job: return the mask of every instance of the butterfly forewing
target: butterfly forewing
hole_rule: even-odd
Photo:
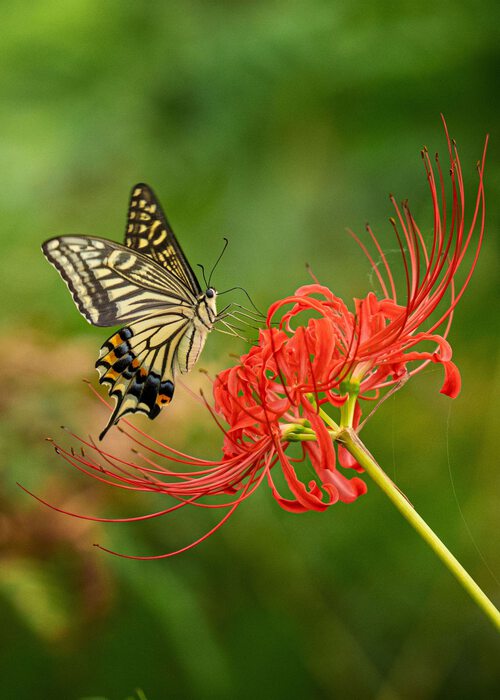
[[[117,325],[145,315],[166,304],[193,306],[196,300],[179,280],[148,258],[119,244],[104,239],[74,236],[65,236],[46,241],[42,247],[45,256],[54,265],[68,285],[78,309],[87,320],[94,325],[101,326]]]
[[[147,185],[140,183],[132,189],[128,213],[125,241],[125,245],[150,257],[184,283],[196,297],[202,291],[197,279],[186,258],[151,188]]]

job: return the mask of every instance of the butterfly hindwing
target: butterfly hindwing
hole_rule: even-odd
[[[201,293],[200,285],[183,252],[168,221],[163,212],[160,205],[151,188],[147,184],[140,183],[132,188],[128,213],[125,240],[126,246],[150,257],[184,283],[189,290],[196,296]]]
[[[192,330],[196,334],[192,320],[180,314],[167,312],[147,317],[141,320],[130,324],[111,336],[102,346],[96,366],[100,376],[100,383],[109,386],[109,395],[116,399],[116,406],[102,435],[125,414],[133,412],[142,412],[152,419],[156,417],[163,406],[171,401],[174,391],[174,376],[177,369],[184,371],[185,356],[179,357],[179,351],[186,337]]]
[[[98,238],[79,236],[64,236],[47,240],[42,247],[45,256],[54,265],[68,285],[76,305],[84,317],[93,325],[102,326],[116,325],[140,317],[153,310],[166,304],[186,305],[191,306],[196,300],[179,280],[148,257],[117,243]]]

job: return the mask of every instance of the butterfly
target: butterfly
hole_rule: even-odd
[[[100,383],[107,386],[109,395],[115,399],[115,407],[99,439],[126,414],[140,412],[154,419],[173,398],[176,372],[186,373],[192,369],[199,357],[209,333],[218,319],[216,307],[217,292],[209,283],[203,291],[178,242],[152,190],[148,185],[140,183],[133,187],[131,192],[124,245],[98,237],[70,235],[52,238],[43,243],[42,250],[49,262],[56,268],[67,285],[78,309],[87,321],[96,326],[123,326],[102,345],[96,365]]]

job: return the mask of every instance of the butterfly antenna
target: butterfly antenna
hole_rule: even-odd
[[[240,286],[235,286],[231,288],[223,291],[224,292],[218,292],[218,296],[238,289],[244,292],[250,303],[257,313],[261,316],[265,318],[265,315],[254,303],[246,289]]]
[[[210,273],[207,287],[210,287],[210,283],[214,272],[224,254],[227,247],[229,243],[228,239],[224,237],[223,240],[224,240],[224,244],[222,250],[213,267]]]
[[[207,284],[205,269],[203,265],[199,263],[196,265],[202,270],[203,278],[205,285],[208,289],[209,284]]]

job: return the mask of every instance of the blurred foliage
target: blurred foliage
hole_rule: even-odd
[[[497,2],[367,2],[326,0],[174,2],[14,0],[2,4],[0,111],[2,273],[1,277],[4,389],[0,397],[0,558],[1,682],[3,697],[59,699],[98,697],[121,700],[140,686],[148,698],[374,698],[378,700],[497,697],[500,691],[496,639],[488,623],[375,487],[356,504],[295,517],[280,510],[264,487],[241,508],[224,529],[199,548],[172,560],[144,563],[119,560],[91,548],[95,540],[135,554],[168,551],[194,539],[216,522],[208,512],[183,512],[158,521],[112,526],[78,521],[43,509],[15,486],[16,480],[67,509],[99,515],[127,515],[152,510],[162,500],[113,492],[67,469],[43,440],[63,423],[83,435],[103,425],[104,411],[80,380],[93,375],[94,358],[106,332],[85,325],[63,285],[38,252],[41,240],[61,233],[91,233],[121,240],[129,188],[142,179],[155,187],[191,261],[211,266],[226,235],[231,245],[215,277],[219,289],[242,283],[262,307],[306,281],[305,262],[339,295],[361,295],[370,288],[367,265],[344,228],[362,231],[367,216],[388,250],[392,250],[387,193],[409,198],[417,221],[430,228],[432,219],[418,148],[445,149],[439,113],[443,112],[459,145],[470,201],[485,132],[493,133],[486,174],[487,234],[477,274],[458,309],[451,339],[463,377],[463,395],[453,403],[439,394],[439,369],[420,375],[384,406],[366,428],[366,442],[385,468],[489,594],[498,597],[498,585],[488,569],[500,571],[493,533],[498,532],[497,428],[499,377],[495,354],[496,329],[492,321],[500,212],[499,103],[500,16]],[[174,406],[150,428],[168,442],[204,456],[217,453],[218,437],[206,412],[179,389]],[[243,344],[213,333],[201,364],[216,373]],[[124,438],[110,432],[109,452],[130,453]],[[195,371],[188,381],[195,389],[204,379]]]

